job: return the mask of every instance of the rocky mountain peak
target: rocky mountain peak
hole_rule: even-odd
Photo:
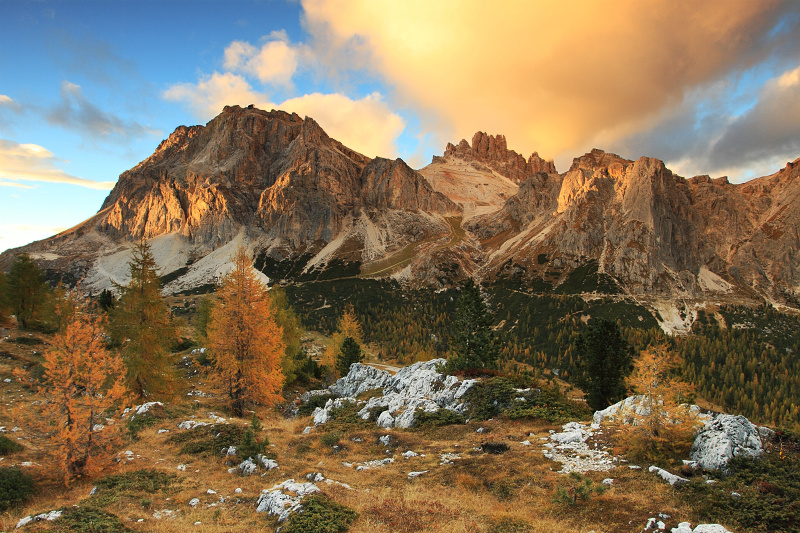
[[[449,142],[442,157],[435,156],[432,162],[442,161],[455,158],[470,162],[474,162],[479,169],[482,165],[492,170],[518,184],[531,175],[538,172],[557,173],[553,161],[545,161],[535,151],[527,161],[521,154],[507,148],[507,142],[504,135],[489,135],[484,132],[478,131],[473,135],[471,145],[463,138],[457,146]]]

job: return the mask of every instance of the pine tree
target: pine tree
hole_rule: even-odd
[[[305,359],[304,355],[301,350],[301,341],[303,329],[299,318],[288,302],[286,292],[279,287],[273,286],[269,292],[269,296],[275,313],[275,318],[283,333],[283,341],[285,345],[285,351],[282,361],[282,370],[287,383],[294,382],[299,364]]]
[[[497,369],[499,352],[497,340],[491,328],[492,318],[480,293],[479,289],[470,278],[462,288],[457,304],[454,323],[453,344],[454,356],[448,360],[448,370],[489,369]]]
[[[224,277],[217,293],[217,301],[212,311],[208,330],[209,348],[215,360],[215,372],[229,395],[231,411],[237,416],[242,416],[246,407],[252,404],[271,405],[281,400],[280,393],[284,380],[281,368],[281,360],[285,351],[281,328],[277,325],[274,312],[266,287],[258,278],[245,248],[241,246],[233,257],[234,269]]]
[[[50,297],[50,289],[46,283],[42,272],[28,254],[22,253],[16,257],[6,278],[5,299],[6,305],[16,317],[19,327],[25,329],[41,326],[45,320],[48,302]]]
[[[102,468],[115,446],[121,442],[120,435],[122,424],[107,423],[106,417],[111,417],[123,407],[128,395],[124,382],[125,368],[121,358],[105,349],[103,320],[89,313],[85,303],[75,301],[73,296],[66,296],[65,306],[74,305],[75,312],[61,333],[57,334],[51,346],[44,354],[44,377],[39,392],[45,401],[38,404],[34,412],[19,415],[28,422],[33,435],[38,436],[43,447],[49,449],[57,467],[62,471],[65,485],[72,479],[93,474]]]
[[[339,356],[336,362],[337,370],[342,377],[349,372],[350,366],[354,363],[363,361],[364,357],[362,350],[356,340],[352,337],[348,336],[344,340],[341,347]]]
[[[161,296],[159,279],[156,272],[156,264],[149,244],[143,240],[134,249],[132,258],[129,264],[131,282],[121,288],[122,293],[118,303],[111,313],[110,333],[114,343],[121,346],[121,352],[127,368],[127,380],[130,388],[139,398],[168,399],[175,395],[176,377],[173,368],[173,359],[169,349],[176,336],[176,328],[172,322],[169,307]]]
[[[633,370],[633,349],[622,335],[620,327],[614,322],[604,319],[596,319],[579,337],[575,345],[575,349],[583,375],[577,381],[586,394],[588,406],[595,410],[603,409],[625,397],[626,391],[625,377]]]

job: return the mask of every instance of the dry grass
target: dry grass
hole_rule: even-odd
[[[228,473],[228,457],[179,455],[179,445],[169,443],[167,438],[181,431],[176,424],[194,414],[197,420],[211,421],[210,412],[227,417],[222,396],[208,397],[184,397],[167,410],[173,418],[165,418],[140,431],[138,439],[127,442],[121,451],[130,450],[136,458],[115,464],[112,471],[121,472],[152,468],[179,475],[180,481],[170,489],[153,494],[133,493],[122,496],[104,506],[134,531],[165,533],[190,531],[205,532],[239,532],[275,529],[275,520],[255,512],[255,502],[261,491],[290,478],[304,481],[307,473],[320,472],[327,478],[350,486],[318,484],[329,497],[359,512],[359,517],[349,529],[354,533],[410,532],[585,532],[640,531],[648,518],[662,511],[675,517],[667,526],[692,516],[668,487],[646,472],[620,468],[615,471],[588,475],[598,485],[604,477],[616,478],[612,490],[571,507],[552,502],[557,487],[568,482],[557,471],[560,466],[544,458],[538,443],[554,426],[536,422],[495,420],[480,423],[486,432],[476,433],[479,423],[412,430],[384,430],[375,426],[357,427],[340,426],[339,450],[323,444],[321,436],[330,430],[322,426],[304,435],[302,430],[311,423],[310,417],[294,420],[283,418],[277,410],[264,408],[257,411],[280,468],[259,475],[243,476]],[[0,515],[0,530],[11,531],[21,517],[61,507],[93,505],[93,480],[78,480],[66,489],[51,479],[47,467],[28,469],[37,479],[38,494],[24,506]],[[2,403],[31,401],[31,391],[17,384],[0,382]],[[24,440],[25,450],[0,462],[4,466],[30,460],[44,464],[44,455]],[[360,472],[344,463],[358,463],[394,456],[394,463]],[[483,454],[478,448],[487,441],[507,443],[510,451],[499,455]],[[0,381],[21,363],[18,358],[0,359]],[[199,390],[211,392],[200,375],[186,379]],[[440,465],[441,454],[455,453],[462,457],[449,465]],[[154,511],[175,510],[174,517],[153,518]],[[408,449],[426,455],[405,460],[401,454]],[[377,439],[387,433],[392,436],[389,448]],[[429,470],[417,479],[408,479],[408,472]],[[54,524],[37,524],[36,530],[48,531]],[[249,420],[231,419],[231,423],[247,426]],[[188,504],[194,497],[201,501],[195,508]],[[15,346],[15,354],[21,358],[25,351]],[[187,465],[185,472],[177,470],[178,465]],[[10,350],[0,342],[0,352]],[[533,446],[519,444],[527,438]]]

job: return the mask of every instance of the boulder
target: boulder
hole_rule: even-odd
[[[446,359],[437,359],[429,361],[417,363],[401,369],[393,376],[387,372],[357,363],[352,364],[349,372],[330,387],[330,393],[341,397],[334,400],[329,400],[323,408],[317,408],[313,415],[315,425],[323,424],[328,421],[331,409],[341,406],[345,402],[356,402],[355,396],[364,392],[377,389],[383,389],[383,396],[374,396],[367,401],[358,401],[360,409],[357,415],[364,419],[368,419],[374,409],[384,409],[377,420],[377,425],[386,428],[409,428],[415,424],[417,410],[431,413],[443,408],[462,414],[467,408],[463,397],[476,380],[459,380],[457,376],[444,375],[437,369],[446,363]]]
[[[724,470],[731,458],[739,456],[752,457],[759,457],[763,453],[761,441],[757,427],[745,417],[740,415],[715,414],[706,424],[696,436],[691,449],[691,459],[696,462],[699,467],[709,470]]]
[[[601,424],[605,421],[613,422],[617,421],[622,416],[622,423],[630,423],[633,419],[634,415],[645,417],[650,414],[650,409],[645,402],[645,396],[641,395],[629,397],[608,407],[604,410],[596,411],[593,416],[593,424]]]
[[[670,484],[671,486],[689,483],[689,479],[684,478],[671,473],[665,470],[655,466],[649,466],[649,472],[655,473]]]
[[[302,509],[301,501],[303,497],[320,491],[314,483],[298,483],[293,479],[289,479],[269,489],[265,489],[256,502],[256,512],[266,512],[277,517],[279,522],[283,522],[293,513]]]

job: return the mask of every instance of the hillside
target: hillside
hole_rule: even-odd
[[[267,456],[272,458],[253,475],[242,475],[237,467],[243,459],[230,452],[220,455],[219,451],[238,444],[249,421],[228,417],[222,396],[192,364],[200,352],[189,350],[179,360],[183,371],[181,399],[169,404],[148,406],[126,422],[128,433],[115,462],[95,479],[76,481],[65,490],[49,477],[45,449],[37,448],[25,432],[5,426],[3,434],[22,444],[24,450],[3,456],[3,466],[18,465],[37,479],[37,494],[28,503],[1,515],[2,530],[11,531],[22,518],[61,509],[64,513],[54,521],[43,520],[22,526],[19,531],[124,531],[242,531],[272,529],[279,525],[275,517],[255,511],[262,492],[293,478],[297,483],[315,483],[326,502],[333,501],[359,513],[347,531],[485,531],[489,532],[568,531],[643,531],[650,520],[663,522],[668,530],[682,522],[721,521],[710,509],[712,493],[697,493],[699,485],[678,491],[645,468],[636,470],[610,447],[609,434],[594,432],[585,445],[608,458],[582,474],[579,481],[560,472],[562,465],[546,457],[547,443],[562,431],[560,425],[585,408],[569,406],[568,399],[555,399],[552,421],[504,415],[441,426],[436,421],[411,429],[385,429],[354,417],[354,410],[340,409],[327,424],[315,426],[308,409],[295,417],[286,417],[300,390],[286,390],[286,404],[278,409],[258,409],[269,444]],[[6,330],[0,376],[10,376],[11,369],[30,364],[51,339],[47,336]],[[22,408],[32,400],[30,385],[10,379],[0,383],[4,404]],[[559,493],[571,494],[586,483],[606,489],[573,501],[559,499]],[[748,500],[765,497],[749,485],[724,485],[729,490],[738,489]],[[722,523],[733,529],[736,513]],[[781,452],[795,460],[790,447]],[[756,527],[733,531],[761,531]]]

